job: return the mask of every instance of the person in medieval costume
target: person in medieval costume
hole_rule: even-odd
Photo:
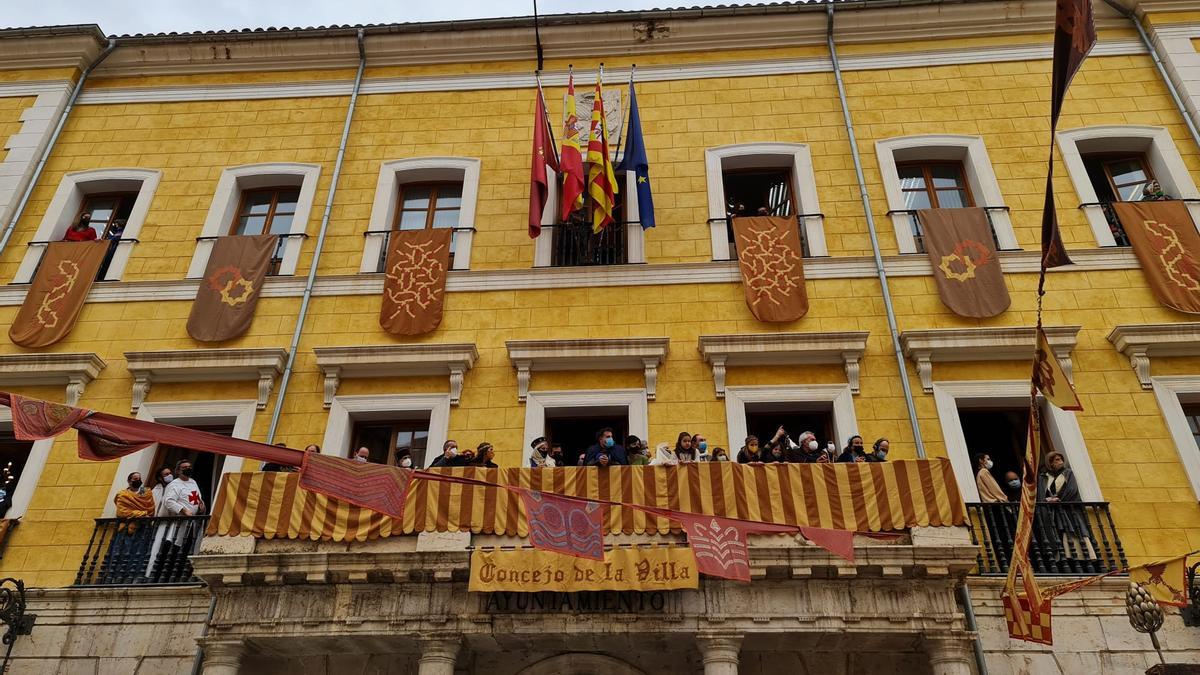
[[[1067,467],[1062,453],[1055,451],[1046,456],[1046,468],[1039,477],[1037,488],[1038,501],[1043,503],[1042,513],[1039,519],[1045,542],[1057,542],[1061,547],[1056,557],[1068,561],[1094,561],[1096,557],[1091,530],[1073,472]]]

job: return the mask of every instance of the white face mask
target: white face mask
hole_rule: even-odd
[[[368,460],[368,458],[363,456],[357,455],[355,457],[355,461],[361,463],[366,463]]]
[[[168,475],[162,479],[163,484],[166,485],[170,483],[174,480],[174,476],[172,475]]]
[[[458,450],[456,446],[451,446],[453,447],[448,448],[449,456],[454,457],[458,455]]]
[[[809,451],[817,451],[819,443],[815,440],[811,440],[807,442],[807,447]]]
[[[992,460],[987,460],[985,465],[988,470],[990,470],[993,468],[994,464]]]
[[[405,457],[400,461],[400,466],[404,468],[408,468],[412,466],[412,461],[409,457]]]

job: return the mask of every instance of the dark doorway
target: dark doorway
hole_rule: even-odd
[[[846,439],[836,440],[831,405],[800,403],[761,403],[746,405],[746,426],[748,433],[757,436],[763,444],[773,437],[778,427],[782,425],[792,440],[796,442],[803,431],[812,431],[817,437],[822,446],[827,442],[834,442],[836,447],[840,448]],[[731,455],[743,446],[744,439],[730,439]]]
[[[1027,408],[979,409],[959,409],[959,415],[973,470],[977,469],[976,458],[979,454],[987,453],[994,462],[992,474],[1002,484],[1006,473],[1011,470],[1020,474],[1021,459],[1026,450],[1029,416]]]
[[[19,441],[14,438],[11,429],[0,431],[0,517],[4,517],[12,504],[13,495],[21,474],[32,448],[32,443],[27,441]]]
[[[164,444],[160,444],[150,472],[153,476],[163,466],[171,467],[173,473],[177,462],[186,458],[193,464],[193,477],[201,491],[201,495],[210,511],[219,485],[224,457],[206,452],[201,452]],[[191,429],[232,437],[233,425],[178,425]],[[257,468],[257,462],[251,462],[250,467]],[[125,477],[120,477],[123,483]]]
[[[603,427],[611,427],[617,443],[622,443],[628,433],[628,413],[627,408],[574,408],[546,409],[545,434],[554,443],[562,443],[564,458],[568,466],[577,465],[579,459],[596,440],[596,432]]]
[[[370,451],[370,462],[397,466],[400,458],[408,454],[412,459],[414,469],[425,466],[427,452],[429,417],[419,419],[388,421],[376,421],[356,423],[354,429],[354,444],[351,449],[352,454],[360,447],[367,447]]]

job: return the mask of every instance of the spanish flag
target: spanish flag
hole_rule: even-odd
[[[597,233],[615,221],[613,212],[617,187],[612,163],[608,151],[608,140],[602,90],[602,72],[597,79],[586,158],[589,164],[588,173],[588,192],[592,199],[592,213],[593,231]]]
[[[561,199],[561,220],[567,222],[572,212],[583,207],[583,194],[585,186],[585,174],[579,140],[578,119],[575,111],[576,101],[573,80],[573,72],[569,76],[566,101],[564,108],[563,137],[560,160],[562,184]]]

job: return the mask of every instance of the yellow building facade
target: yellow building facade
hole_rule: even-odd
[[[530,240],[525,223],[534,101],[532,20],[366,27],[361,89],[353,91],[360,39],[355,29],[329,28],[106,38],[93,26],[0,32],[1,213],[6,231],[0,261],[0,325],[12,324],[47,241],[59,239],[79,212],[118,198],[126,232],[67,339],[32,351],[0,339],[0,389],[84,407],[343,455],[383,433],[385,455],[407,441],[425,465],[448,438],[465,448],[491,442],[500,466],[526,466],[533,436],[588,433],[603,422],[656,444],[687,430],[735,453],[748,433],[803,423],[840,448],[850,433],[891,440],[889,459],[948,457],[967,503],[976,503],[974,457],[981,451],[1015,467],[1035,320],[1039,238],[1047,156],[1053,2],[838,3],[832,30],[865,183],[861,188],[828,46],[826,5],[549,17],[540,30],[546,57],[541,76],[557,136],[569,65],[579,93],[590,92],[601,62],[623,126],[632,66],[649,159],[657,226],[642,232],[628,203],[610,265],[582,255],[550,216],[541,237]],[[1200,150],[1193,132],[1200,86],[1188,79],[1200,37],[1200,4],[1165,0],[1129,4],[1157,52],[1148,50],[1131,20],[1097,2],[1098,44],[1071,86],[1054,141],[1054,186],[1063,238],[1075,264],[1049,273],[1044,311],[1084,407],[1078,414],[1047,409],[1049,440],[1074,470],[1084,502],[1101,504],[1128,563],[1142,563],[1200,548],[1200,323],[1156,301],[1133,253],[1105,217],[1123,174],[1152,174],[1174,198],[1199,199]],[[0,573],[48,590],[76,585],[96,527],[130,470],[150,474],[166,455],[151,449],[108,464],[82,461],[70,435],[13,450],[29,454],[12,486],[9,518],[19,518],[4,547]],[[213,237],[228,234],[255,194],[294,204],[290,221],[278,215],[280,274],[268,278],[250,331],[223,344],[197,343],[185,327]],[[409,203],[432,186],[442,189],[456,243],[441,325],[428,335],[400,340],[379,328],[381,246]],[[726,203],[756,197],[780,183],[807,241],[808,315],[789,324],[766,324],[751,316],[725,233]],[[953,204],[987,207],[1013,304],[991,320],[964,319],[943,306],[908,212],[935,194]],[[1075,663],[1113,673],[1152,663],[1140,650],[1103,645]],[[875,228],[898,331],[900,370],[868,227]],[[1003,634],[984,644],[994,672],[1019,672]],[[976,610],[996,633],[995,579],[971,575],[971,589],[993,599]],[[1172,624],[1168,649],[1197,655],[1196,630]],[[955,187],[913,197],[921,173]],[[206,476],[258,467],[229,458]],[[907,381],[921,442],[912,428],[903,382]],[[107,48],[72,102],[71,90]],[[1050,671],[1045,652],[1024,656]]]

